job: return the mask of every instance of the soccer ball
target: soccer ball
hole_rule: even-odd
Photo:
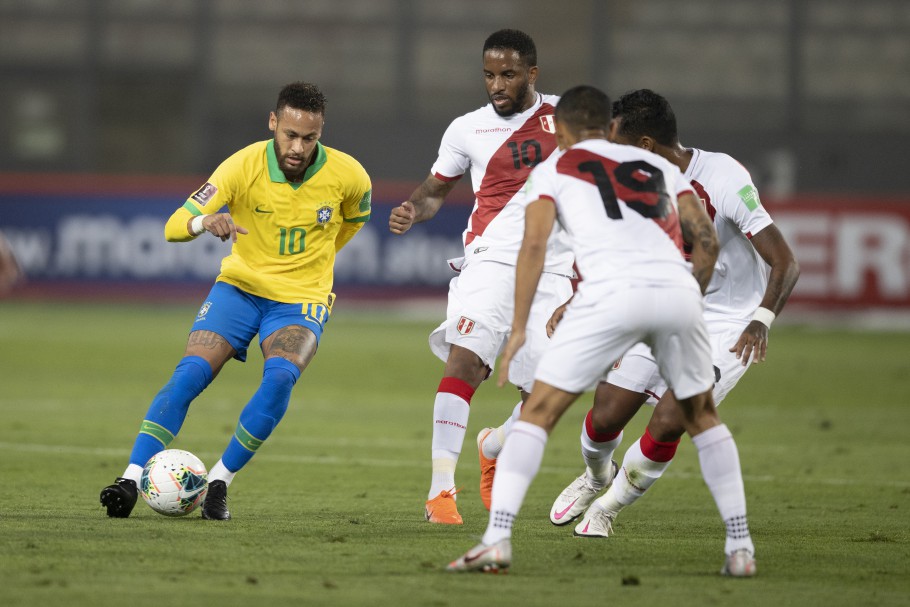
[[[193,511],[203,503],[208,489],[207,471],[203,463],[193,454],[184,450],[170,449],[157,453],[146,464],[141,475],[140,493],[148,505],[158,513],[168,516],[183,516]]]

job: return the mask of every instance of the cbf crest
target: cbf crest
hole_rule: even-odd
[[[212,305],[212,301],[206,301],[200,308],[197,314],[196,321],[204,320],[209,310]]]
[[[331,206],[325,205],[316,210],[316,220],[319,225],[324,227],[332,218],[334,209]]]

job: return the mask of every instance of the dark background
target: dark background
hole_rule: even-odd
[[[376,181],[416,183],[429,172],[443,130],[453,118],[486,103],[481,74],[481,48],[486,35],[503,26],[523,29],[534,37],[539,51],[539,91],[557,94],[578,83],[594,83],[616,96],[632,88],[651,87],[669,98],[678,115],[682,144],[730,153],[748,167],[765,198],[781,198],[797,194],[900,196],[910,193],[910,3],[903,0],[651,0],[638,2],[513,0],[256,0],[0,0],[0,172],[33,174],[62,173],[181,175],[208,175],[223,158],[252,141],[268,138],[267,119],[281,85],[297,79],[318,83],[330,99],[323,142],[358,157]]]

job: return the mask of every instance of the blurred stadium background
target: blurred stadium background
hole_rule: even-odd
[[[281,85],[294,80],[316,81],[330,98],[323,142],[358,157],[374,179],[374,218],[339,260],[337,291],[364,299],[443,294],[449,277],[444,259],[455,254],[471,201],[469,188],[462,186],[438,218],[401,239],[391,239],[386,228],[387,212],[427,174],[448,121],[487,102],[480,73],[480,48],[488,33],[508,26],[528,31],[539,45],[540,91],[558,93],[577,83],[595,83],[614,95],[645,86],[668,96],[678,114],[682,144],[730,153],[750,169],[764,200],[793,246],[803,270],[791,310],[910,311],[910,176],[905,149],[910,148],[910,4],[903,0],[650,0],[636,3],[577,0],[555,4],[541,0],[258,0],[0,0],[0,223],[29,275],[11,297],[123,296],[196,297],[207,289],[225,251],[216,241],[167,246],[161,237],[161,223],[226,156],[251,142],[267,138],[267,116]]]

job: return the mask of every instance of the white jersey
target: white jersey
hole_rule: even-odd
[[[568,235],[582,280],[579,284],[579,293],[585,290],[608,292],[635,286],[685,286],[697,289],[697,284],[684,257],[677,203],[679,194],[694,192],[677,167],[653,153],[634,147],[614,144],[602,139],[591,139],[580,142],[534,169],[526,187],[528,201],[544,198],[555,202],[558,222]]]
[[[524,233],[524,213],[521,190],[532,169],[552,154],[557,147],[553,117],[558,96],[537,94],[537,101],[526,111],[505,117],[498,115],[490,103],[454,120],[443,135],[437,159],[430,172],[441,181],[453,181],[470,171],[475,203],[463,237],[466,264],[476,260],[490,260],[515,265]],[[571,276],[573,261],[571,251],[563,239],[555,234],[550,240],[545,271]]]
[[[705,320],[710,323],[719,320],[738,320],[746,325],[760,303],[766,290],[770,269],[748,240],[773,222],[771,217],[762,206],[756,189],[747,170],[729,155],[692,149],[693,157],[684,175],[691,183],[704,205],[716,228],[720,248],[713,275],[705,296]]]

